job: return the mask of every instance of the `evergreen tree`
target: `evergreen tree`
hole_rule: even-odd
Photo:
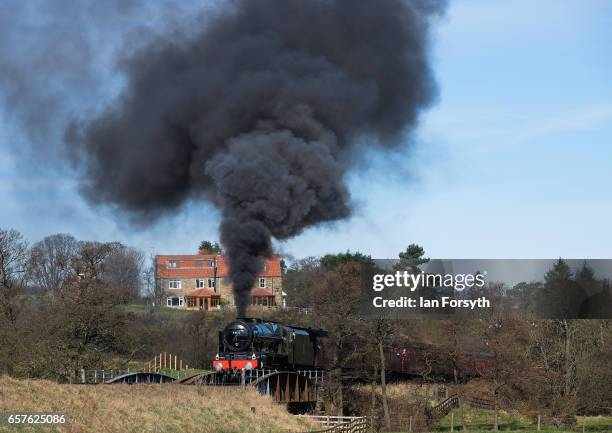
[[[419,266],[423,264],[428,263],[431,259],[424,257],[425,253],[424,248],[417,244],[410,244],[405,251],[399,253],[399,262],[394,265],[394,270],[404,271],[419,272]]]
[[[198,250],[202,253],[207,254],[215,254],[220,253],[221,249],[220,245],[216,242],[212,242],[207,240],[203,240],[200,245]]]
[[[369,264],[373,263],[372,262],[371,256],[362,254],[363,253],[357,252],[353,253],[348,250],[344,253],[332,254],[328,254],[322,257],[320,261],[321,267],[322,267],[328,270],[333,269],[341,265],[349,263]]]
[[[585,300],[585,293],[573,278],[572,272],[566,261],[560,258],[545,275],[544,282],[544,286],[538,299],[538,311],[542,314],[544,318],[556,318],[571,319],[578,318],[581,305]]]

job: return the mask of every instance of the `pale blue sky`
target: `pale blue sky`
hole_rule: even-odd
[[[298,257],[355,249],[379,258],[393,257],[410,242],[421,243],[432,258],[528,258],[571,257],[610,258],[612,207],[612,2],[605,0],[551,0],[527,1],[454,0],[435,30],[432,62],[440,88],[439,103],[425,114],[412,144],[390,155],[364,155],[364,163],[348,176],[356,207],[353,219],[308,230],[299,237],[277,246],[282,251]],[[23,152],[15,152],[15,144],[27,146],[27,138],[5,104],[0,122],[0,227],[19,229],[31,242],[55,232],[69,232],[82,239],[118,240],[141,248],[149,253],[194,252],[200,239],[217,239],[218,213],[207,204],[193,203],[174,218],[137,231],[103,209],[92,209],[78,196],[76,179],[68,170],[50,171]],[[119,80],[107,71],[100,78],[101,88],[87,96],[102,99],[117,88]]]

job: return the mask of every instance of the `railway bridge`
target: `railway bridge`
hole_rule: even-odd
[[[317,400],[318,393],[324,381],[325,373],[321,370],[308,370],[284,371],[261,369],[235,371],[205,372],[188,377],[177,379],[171,376],[156,372],[102,371],[91,370],[82,372],[81,384],[148,384],[175,383],[184,385],[209,386],[253,386],[263,395],[270,396],[278,403],[301,405],[314,405]]]
[[[250,370],[211,372],[202,373],[179,381],[184,384],[192,384],[200,386],[254,386],[262,395],[271,396],[277,403],[305,403],[316,403],[319,389],[323,384],[325,372],[321,370],[308,370],[286,371],[256,369]]]

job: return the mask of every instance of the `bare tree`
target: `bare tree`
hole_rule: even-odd
[[[65,282],[67,277],[72,271],[72,263],[78,251],[78,242],[71,234],[55,234],[46,237],[42,240],[34,244],[31,251],[31,257],[29,273],[29,280],[36,286],[48,292],[54,292],[60,289]]]
[[[0,311],[4,317],[13,327],[17,319],[18,307],[17,301],[19,296],[23,290],[26,277],[28,258],[28,247],[21,234],[15,230],[8,230],[0,229]]]
[[[360,323],[357,319],[360,301],[361,267],[359,263],[346,262],[324,272],[315,287],[315,313],[319,317],[321,324],[330,334],[327,342],[330,352],[330,378],[329,389],[332,406],[332,410],[336,411],[338,415],[342,415],[344,408],[344,386],[342,372],[347,363],[355,353],[355,348],[349,340],[359,334]]]
[[[103,278],[117,291],[126,299],[132,299],[137,298],[140,294],[142,286],[142,269],[144,261],[144,254],[140,250],[130,247],[123,246],[122,244],[113,244],[113,249],[106,258],[104,262]]]
[[[78,254],[73,263],[73,274],[82,278],[86,277],[96,279],[102,278],[104,271],[104,264],[107,258],[112,254],[114,249],[121,245],[117,242],[111,243],[103,243],[91,241],[80,241],[78,249]]]
[[[50,324],[51,331],[62,354],[64,368],[63,379],[71,381],[81,368],[87,368],[99,363],[105,352],[116,350],[126,328],[126,318],[124,313],[116,307],[125,302],[123,289],[117,286],[112,277],[112,257],[124,248],[118,243],[80,242],[77,257],[73,261],[73,268],[57,296],[53,298],[52,309],[53,320]]]
[[[381,393],[385,426],[387,430],[391,430],[391,420],[388,403],[386,384],[386,364],[385,349],[389,342],[389,340],[393,334],[393,327],[389,320],[383,317],[379,317],[371,321],[370,326],[370,341],[375,347],[375,352],[377,353],[378,363],[380,371]]]
[[[0,342],[0,373],[7,373],[12,374],[14,370],[13,356],[22,343],[19,333],[18,319],[20,308],[20,299],[23,293],[28,257],[28,248],[20,233],[14,230],[8,230],[0,229]]]
[[[149,258],[150,264],[143,270],[144,293],[145,297],[149,299],[152,306],[155,307],[163,306],[165,296],[164,289],[156,277],[156,266],[155,259],[153,256]]]
[[[314,301],[314,295],[313,288],[321,276],[320,261],[318,257],[306,257],[306,258],[293,262],[286,271],[283,280],[283,290],[288,294],[287,299],[289,306],[293,307],[312,308]]]
[[[71,274],[79,277],[103,281],[111,288],[121,301],[127,301],[139,296],[142,285],[142,275],[143,253],[136,249],[125,246],[118,242],[103,243],[88,241],[78,243],[78,252],[72,264]]]

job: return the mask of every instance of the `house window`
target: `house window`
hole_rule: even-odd
[[[215,279],[213,278],[209,278],[208,281],[208,288],[215,289]]]
[[[204,279],[196,279],[196,288],[204,288]]]
[[[175,261],[168,261],[167,263],[167,267],[170,268],[176,268],[177,266],[177,262]]]
[[[182,297],[178,297],[174,296],[176,297],[168,297],[167,300],[167,306],[170,307],[182,307],[184,303],[184,298]]]
[[[169,288],[172,289],[181,289],[181,281],[179,280],[169,280]]]
[[[259,278],[259,288],[266,288],[266,282],[265,278]]]
[[[216,307],[219,306],[220,302],[220,299],[216,297],[212,297],[211,300],[211,305],[212,307]]]
[[[253,296],[251,300],[252,305],[260,306],[273,307],[276,305],[274,296]]]
[[[202,267],[204,264],[205,263],[201,260],[196,260],[195,262],[195,266],[198,267]]]

